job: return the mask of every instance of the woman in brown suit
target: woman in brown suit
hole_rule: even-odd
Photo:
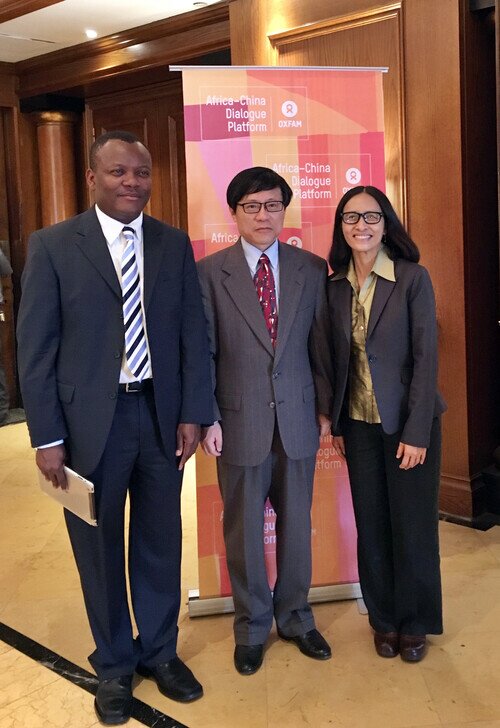
[[[402,225],[386,195],[376,188],[359,186],[350,190],[341,198],[336,213],[329,262],[334,272],[328,283],[335,375],[332,420],[333,441],[336,452],[347,460],[358,534],[358,559],[360,583],[374,633],[375,650],[382,657],[394,657],[399,653],[404,661],[417,662],[423,658],[427,648],[426,635],[442,633],[442,622],[438,532],[438,495],[440,460],[440,416],[446,407],[437,389],[437,344],[434,294],[428,272],[418,264],[419,252]]]

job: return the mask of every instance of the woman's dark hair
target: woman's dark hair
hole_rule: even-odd
[[[348,267],[351,256],[351,249],[345,239],[342,228],[342,220],[341,215],[347,202],[355,196],[364,192],[373,197],[379,205],[384,217],[385,225],[385,232],[383,243],[387,250],[389,256],[392,260],[403,259],[414,262],[418,262],[420,257],[419,249],[409,236],[398,217],[391,203],[385,194],[377,188],[372,186],[357,186],[344,194],[339,203],[336,210],[334,222],[333,239],[328,258],[331,268],[335,273]]]
[[[235,213],[237,205],[244,196],[258,192],[270,190],[279,187],[282,194],[282,199],[286,209],[289,204],[293,194],[291,189],[286,180],[272,169],[265,167],[252,167],[239,172],[231,181],[228,186],[226,196],[228,206]]]

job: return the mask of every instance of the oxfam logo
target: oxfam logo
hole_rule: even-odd
[[[281,109],[282,113],[285,117],[291,118],[295,117],[298,111],[297,105],[294,101],[288,100],[283,102]]]

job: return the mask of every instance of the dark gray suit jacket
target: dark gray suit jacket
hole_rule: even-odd
[[[71,465],[82,474],[93,472],[103,453],[115,410],[124,342],[121,290],[105,238],[95,213],[92,209],[69,220],[34,233],[30,238],[28,256],[22,280],[23,291],[18,321],[20,383],[33,447],[64,439],[69,448]],[[213,421],[210,367],[206,326],[191,246],[185,233],[144,214],[143,227],[144,255],[144,299],[147,329],[153,371],[155,403],[162,438],[168,457],[175,458],[176,429],[179,422],[203,424]]]
[[[395,283],[378,277],[371,310],[366,341],[366,350],[377,404],[383,429],[389,435],[401,430],[401,441],[412,446],[428,447],[433,417],[445,412],[446,406],[437,388],[437,334],[434,293],[428,272],[420,265],[399,259],[395,264]],[[334,401],[332,413],[332,427],[335,434],[342,434],[342,418],[345,414],[351,338],[351,308],[352,288],[343,271],[330,277],[327,288],[332,332],[334,371]]]
[[[311,253],[279,243],[279,310],[277,344],[274,352],[248,265],[240,241],[235,244],[198,262],[198,269],[208,325],[213,367],[217,419],[221,420],[224,439],[222,457],[232,465],[251,466],[260,464],[270,453],[276,418],[284,449],[289,458],[296,459],[314,456],[319,445],[317,412],[328,415],[331,410],[331,366],[328,343],[329,327],[325,288],[327,268],[324,260]]]

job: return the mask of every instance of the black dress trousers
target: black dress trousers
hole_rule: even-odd
[[[440,419],[435,417],[432,427],[430,443],[424,464],[408,470],[400,470],[396,454],[402,433],[385,434],[381,425],[348,419],[344,427],[345,447],[358,535],[358,562],[360,582],[371,625],[376,632],[398,632],[411,635],[440,634],[442,630],[442,609],[438,529],[438,498],[441,442]]]

